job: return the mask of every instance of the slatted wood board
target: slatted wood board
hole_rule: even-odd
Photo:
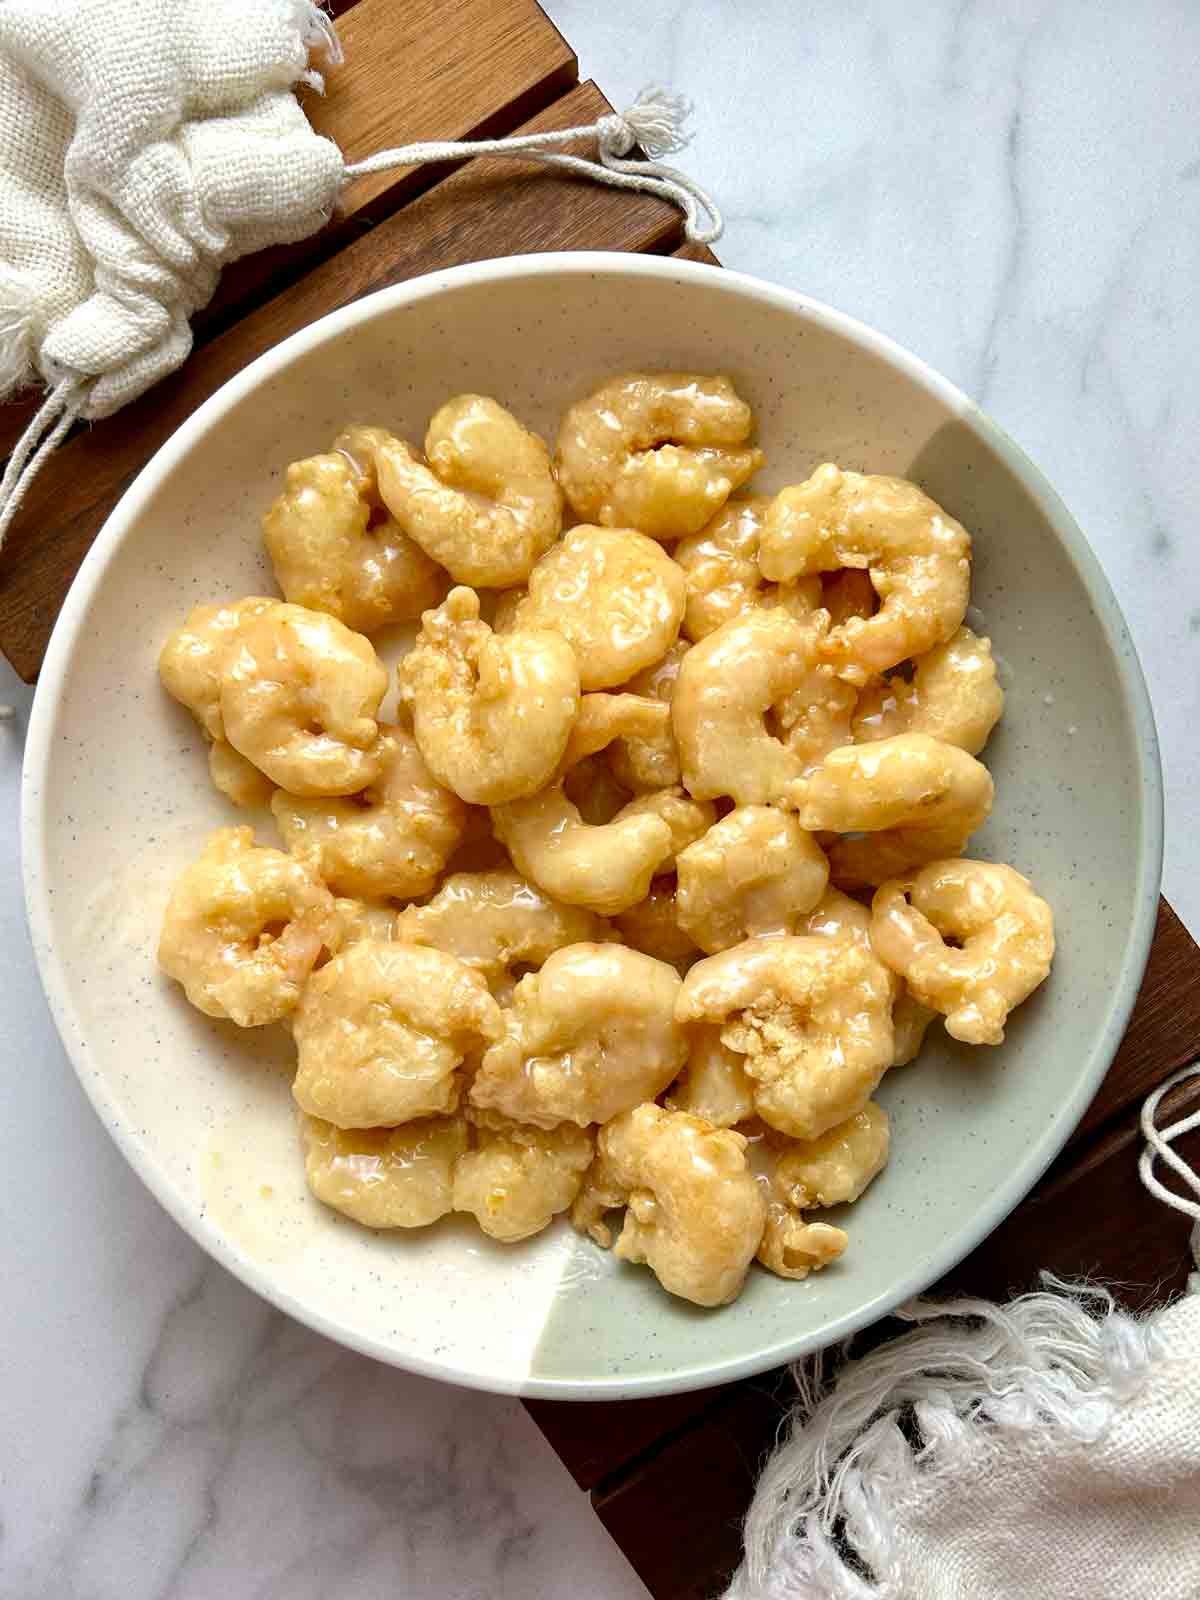
[[[36,678],[57,612],[86,550],[132,476],[203,400],[263,351],[323,314],[378,288],[458,263],[525,252],[597,249],[673,254],[717,264],[710,252],[683,244],[678,213],[654,198],[629,196],[527,165],[480,158],[453,168],[428,166],[364,177],[348,190],[338,214],[317,238],[237,264],[195,324],[196,350],[184,369],[125,412],[96,426],[78,428],[38,480],[17,518],[0,561],[0,648],[24,679]],[[1147,976],[1129,1032],[1100,1093],[1070,1145],[1034,1193],[943,1285],[997,1296],[1030,1283],[1040,1266],[1066,1274],[1093,1271],[1117,1283],[1131,1305],[1155,1304],[1177,1291],[1183,1280],[1187,1229],[1144,1196],[1135,1173],[1137,1104],[1148,1089],[1200,1052],[1200,952],[1164,902]],[[589,121],[611,108],[593,82],[580,82],[575,54],[532,0],[356,0],[334,5],[347,62],[329,75],[328,95],[305,100],[313,122],[353,160],[387,145],[561,127]],[[530,1404],[530,1410],[658,1600],[711,1594],[738,1559],[738,1523],[749,1499],[756,1467],[776,1432],[788,1387],[786,1374],[773,1374],[704,1394],[601,1405]],[[0,454],[7,454],[33,411],[29,402],[0,406]],[[1176,1105],[1200,1103],[1198,1091],[1176,1095]]]

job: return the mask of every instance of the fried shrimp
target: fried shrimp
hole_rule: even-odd
[[[915,485],[898,478],[849,472],[825,463],[802,484],[782,490],[767,511],[760,539],[759,560],[764,577],[780,583],[844,568],[867,570],[882,604],[872,617],[852,616],[832,630],[824,646],[824,658],[848,681],[856,685],[950,638],[963,622],[969,595],[971,539],[966,530]]]
[[[749,406],[738,397],[729,378],[665,373],[634,373],[613,379],[567,411],[559,432],[556,459],[559,481],[579,518],[607,526],[633,528],[660,540],[671,540],[698,531],[763,462],[762,451],[747,445],[753,421]]]
[[[915,1000],[946,1016],[946,1031],[967,1044],[1001,1044],[1007,1015],[1048,977],[1055,947],[1051,908],[1016,870],[1004,865],[957,859],[931,863],[909,878],[885,882],[874,895],[870,938],[881,959],[904,979]]]
[[[551,780],[565,751],[579,709],[580,679],[573,650],[562,636],[546,629],[522,627],[498,636],[479,617],[479,598],[470,588],[455,588],[440,608],[425,614],[419,638],[399,667],[400,697],[411,713],[415,738],[429,769],[442,784],[470,803],[495,805],[533,794]]]
[[[459,584],[503,589],[523,582],[540,556],[553,544],[561,529],[562,500],[545,444],[492,398],[466,393],[446,402],[431,419],[425,439],[426,464],[405,444],[388,436],[375,444],[373,452],[380,497],[401,528]]]
[[[176,881],[165,912],[158,949],[158,962],[163,971],[181,983],[191,1003],[209,1016],[228,1018],[244,1028],[277,1021],[294,1010],[321,950],[333,937],[334,899],[307,867],[279,851],[254,845],[253,829],[244,826],[221,829],[212,835],[200,857]]]
[[[351,628],[368,635],[389,624],[412,620],[440,601],[447,587],[446,574],[381,506],[374,467],[375,451],[391,438],[380,429],[355,427],[338,436],[333,451],[290,464],[286,471],[284,489],[263,517],[263,539],[286,600],[334,616]]]

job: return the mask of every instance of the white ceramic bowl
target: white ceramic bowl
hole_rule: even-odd
[[[1029,461],[962,395],[895,344],[823,306],[746,277],[655,257],[589,254],[508,259],[444,272],[373,295],[291,337],[216,393],[146,467],[115,509],[74,583],[49,648],[29,731],[23,813],[27,899],[37,959],[59,1029],[86,1091],[131,1164],[176,1219],[219,1261],[278,1306],[344,1344],[404,1367],[481,1388],[561,1398],[641,1395],[706,1386],[773,1366],[869,1323],[946,1272],[1021,1199],[1065,1140],[1109,1065],[1137,991],[1154,923],[1161,850],[1160,776],[1151,713],[1130,640],[1106,581],[1069,514]],[[232,818],[209,784],[198,732],[156,682],[155,659],[165,632],[197,602],[271,589],[257,528],[288,461],[321,449],[347,420],[377,421],[417,439],[436,404],[462,389],[493,393],[551,438],[563,408],[605,375],[639,366],[728,371],[754,407],[770,462],[767,487],[803,477],[822,459],[915,478],[975,533],[974,598],[1004,669],[1007,715],[985,754],[997,780],[996,812],[974,848],[1028,872],[1056,909],[1060,952],[1051,980],[1015,1017],[1003,1048],[971,1050],[939,1039],[880,1091],[893,1120],[892,1163],[852,1213],[845,1259],[802,1284],[755,1272],[734,1307],[704,1312],[664,1294],[647,1271],[618,1263],[560,1225],[516,1249],[493,1245],[456,1219],[413,1236],[372,1235],[315,1204],[305,1190],[289,1096],[287,1039],[278,1028],[246,1033],[200,1016],[156,970],[152,954],[168,885],[211,828]]]

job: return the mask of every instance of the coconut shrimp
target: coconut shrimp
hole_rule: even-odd
[[[611,527],[635,528],[657,539],[670,540],[698,531],[765,460],[761,451],[746,444],[754,424],[749,406],[738,397],[729,378],[678,373],[635,373],[613,379],[567,411],[559,432],[556,459],[559,481],[579,518]]]
[[[495,994],[509,992],[517,969],[537,969],[557,950],[573,944],[604,942],[610,935],[609,923],[590,911],[556,901],[512,869],[502,867],[490,871],[452,874],[425,905],[408,907],[398,918],[397,933],[401,941],[431,946],[452,955],[481,974]]]
[[[786,803],[796,809],[801,825],[810,830],[861,833],[866,836],[837,840],[829,850],[832,877],[840,885],[876,884],[931,859],[958,853],[990,812],[995,787],[986,768],[963,750],[923,734],[907,734],[833,750],[810,776],[788,787]]]
[[[328,891],[305,866],[277,850],[256,846],[251,827],[224,828],[212,835],[200,857],[178,878],[166,907],[158,949],[159,967],[182,985],[190,1002],[209,1016],[229,1019],[244,1028],[277,1021],[294,1011],[319,954],[332,936],[334,901]]]
[[[804,578],[786,586],[766,582],[758,561],[759,537],[771,499],[764,496],[731,499],[702,530],[680,541],[672,554],[687,578],[687,598],[682,631],[695,643],[719,627],[755,607],[779,605],[800,617],[823,604],[820,577]]]
[[[350,944],[309,979],[292,1026],[299,1054],[293,1094],[302,1111],[343,1128],[394,1126],[418,1118],[449,1113],[457,1108],[462,1086],[460,1068],[467,1057],[502,1033],[501,1013],[480,975],[444,952],[402,943],[361,940]]]
[[[351,798],[299,799],[281,790],[273,798],[270,805],[288,851],[311,868],[336,893],[369,899],[410,898],[429,892],[465,833],[467,809],[460,799],[433,779],[412,736],[397,726],[379,724],[378,775],[372,784]]]
[[[1024,877],[1009,866],[958,859],[931,863],[912,876],[882,884],[873,900],[871,938],[878,955],[904,979],[915,1000],[945,1015],[948,1034],[970,1044],[998,1044],[1003,1041],[1005,1019],[1048,977],[1055,947],[1052,911]]]
[[[893,1057],[892,985],[879,960],[851,939],[799,936],[752,939],[696,963],[685,977],[675,1014],[683,1025],[720,1024],[722,1043],[744,1057],[745,1071],[754,1082],[755,1111],[768,1124],[799,1139],[813,1139],[863,1108]]]
[[[997,680],[990,640],[978,637],[964,625],[948,640],[915,659],[911,682],[899,676],[880,679],[863,689],[856,705],[852,726],[853,740],[862,743],[911,732],[925,733],[978,756],[1003,712],[1004,694]]]
[[[446,574],[382,507],[378,496],[373,454],[390,436],[378,429],[358,427],[347,430],[335,442],[334,450],[288,465],[284,489],[263,517],[263,539],[281,589],[287,601],[330,614],[354,630],[368,635],[387,625],[412,620],[442,599],[447,587]]]
[[[379,760],[377,714],[388,678],[369,641],[329,615],[282,603],[248,618],[238,629],[221,676],[220,711],[228,741],[279,786],[299,796],[352,794],[375,781]]]
[[[448,571],[456,583],[480,587],[507,588],[523,582],[536,561],[551,546],[561,530],[562,500],[545,444],[492,398],[466,393],[443,404],[431,419],[425,438],[426,465],[405,443],[387,436],[372,445],[380,498],[400,526],[432,560]]]
[[[567,1121],[585,1127],[657,1096],[676,1075],[686,1055],[686,1042],[674,1014],[681,979],[671,966],[618,944],[576,944],[551,954],[539,972],[520,979],[504,1017],[505,1036],[486,1051],[469,1093],[472,1107],[495,1110],[515,1120],[549,1128]]]
[[[243,624],[254,617],[277,609],[279,601],[252,595],[238,601],[196,606],[181,625],[171,633],[164,644],[158,662],[159,675],[165,689],[191,712],[204,731],[215,742],[226,740],[220,705],[222,680],[226,662]]]
[[[916,486],[900,478],[847,472],[826,463],[802,484],[781,491],[768,510],[760,539],[759,560],[764,576],[779,583],[847,567],[867,570],[881,603],[873,617],[852,616],[832,630],[824,646],[823,655],[848,682],[858,685],[951,637],[963,622],[969,595],[971,541],[967,531]]]
[[[766,1203],[746,1160],[746,1139],[732,1129],[717,1129],[699,1118],[645,1103],[610,1122],[599,1132],[597,1160],[573,1213],[573,1222],[604,1248],[611,1244],[611,1232],[602,1217],[619,1204],[628,1208],[614,1252],[621,1260],[647,1264],[665,1289],[700,1306],[725,1305],[737,1298],[762,1237]]]
[[[805,683],[813,669],[824,634],[825,616],[819,612],[801,622],[780,610],[752,611],[722,626],[690,649],[682,661],[672,705],[672,714],[685,787],[698,799],[730,795],[739,805],[766,804],[779,798],[805,769],[805,762],[771,731],[768,720],[774,708]]]
[[[580,705],[580,674],[570,644],[556,631],[524,626],[499,637],[479,618],[479,598],[470,588],[455,588],[440,608],[425,614],[419,638],[399,667],[400,698],[411,712],[416,743],[435,778],[466,801],[493,806],[534,794],[551,780],[564,754]]]
[[[634,531],[581,524],[573,528],[540,560],[529,576],[528,591],[512,613],[511,628],[556,629],[576,651],[582,687],[587,691],[616,687],[661,659],[676,640],[684,609],[685,581],[681,571],[654,540]]]

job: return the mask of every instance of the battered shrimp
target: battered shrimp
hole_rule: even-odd
[[[243,808],[255,808],[268,804],[275,791],[275,786],[268,777],[223,739],[216,739],[209,745],[208,760],[210,776],[215,787],[236,805]]]
[[[190,1002],[211,1017],[228,1018],[244,1028],[277,1021],[294,1010],[320,952],[332,936],[334,901],[326,888],[303,866],[278,850],[255,846],[253,830],[246,826],[221,829],[212,835],[199,858],[177,879],[164,914],[157,959],[162,970],[182,984]]]
[[[604,1121],[641,1102],[654,1099],[675,1077],[686,1054],[686,1041],[673,1016],[681,979],[671,966],[619,945],[583,943],[553,953],[538,972],[522,979],[514,991],[511,1009],[504,1013],[505,1036],[486,1051],[469,1093],[472,1107],[498,1110],[509,1118],[547,1128],[569,1121],[581,1126]]]
[[[378,775],[374,783],[352,798],[303,800],[278,790],[270,805],[287,849],[340,894],[370,899],[409,898],[428,893],[464,835],[467,812],[461,799],[433,779],[412,736],[396,725],[379,724]]]
[[[681,666],[671,711],[685,785],[697,799],[729,795],[740,805],[765,804],[777,799],[804,770],[804,762],[768,729],[768,714],[808,679],[822,642],[825,618],[820,612],[801,622],[779,610],[750,612],[719,628],[686,653]]]
[[[286,486],[263,517],[263,539],[280,587],[288,601],[331,615],[361,633],[369,634],[387,625],[414,619],[441,599],[447,587],[446,575],[380,506],[374,468],[374,448],[391,437],[377,428],[348,429],[335,443],[334,451],[293,463],[286,470]]]
[[[886,1111],[874,1101],[869,1101],[859,1112],[812,1141],[797,1141],[771,1133],[765,1142],[772,1153],[774,1183],[778,1197],[797,1211],[854,1203],[887,1164],[890,1146],[890,1126]]]
[[[453,1182],[453,1210],[473,1214],[483,1232],[504,1243],[515,1243],[548,1227],[554,1216],[568,1209],[576,1198],[593,1155],[593,1136],[589,1131],[566,1122],[548,1130],[516,1123],[493,1112],[468,1112],[474,1125],[475,1146],[456,1161]]]
[[[426,465],[402,442],[385,436],[373,446],[380,498],[404,531],[459,584],[503,589],[521,583],[561,531],[562,501],[545,444],[492,398],[467,393],[446,402],[431,419],[425,439]]]
[[[874,1091],[893,1056],[892,985],[878,960],[851,938],[805,937],[754,938],[696,963],[685,978],[675,1012],[681,1024],[719,1023],[722,1043],[745,1058],[745,1070],[754,1081],[755,1109],[764,1122],[796,1138],[813,1139],[862,1108]]]
[[[416,742],[434,777],[466,801],[492,806],[533,794],[551,780],[564,753],[579,708],[580,676],[572,648],[557,632],[526,626],[499,637],[479,619],[479,597],[469,588],[455,588],[439,609],[426,613],[416,644],[399,666],[400,697],[411,712]]]
[[[811,773],[832,750],[853,742],[852,721],[859,698],[856,688],[837,676],[828,664],[817,660],[802,677],[795,688],[775,709],[773,716],[774,729],[805,774]]]
[[[528,591],[511,616],[513,628],[555,629],[571,643],[578,659],[582,688],[589,691],[615,687],[660,660],[676,639],[684,610],[685,582],[682,572],[655,541],[628,529],[614,529],[583,524],[573,528],[537,564],[529,575]]]
[[[613,919],[617,933],[624,944],[674,966],[682,972],[700,953],[695,943],[679,926],[676,901],[676,880],[668,875],[654,878],[646,897]]]
[[[628,791],[640,793],[665,789],[681,783],[681,770],[670,712],[682,660],[690,646],[681,640],[671,646],[661,660],[634,677],[624,688],[627,693],[661,703],[667,713],[663,724],[651,733],[630,733],[617,738],[609,748],[608,760],[614,776]]]
[[[673,869],[678,855],[703,838],[716,822],[716,809],[711,802],[694,800],[679,786],[669,789],[637,796],[626,804],[616,815],[615,822],[638,816],[655,816],[667,823],[671,836],[671,851],[658,866],[665,871]]]
[[[857,685],[951,637],[963,622],[969,595],[971,539],[966,530],[912,483],[897,478],[848,472],[826,463],[802,484],[781,491],[768,510],[761,535],[759,559],[764,576],[780,583],[845,567],[867,570],[882,604],[871,617],[853,616],[831,631],[823,655],[847,681]]]
[[[351,944],[365,940],[387,942],[397,938],[397,915],[393,907],[344,897],[335,897],[331,932],[327,942],[331,953],[336,954]]]
[[[915,1059],[922,1048],[927,1030],[938,1013],[915,998],[905,985],[901,984],[893,1009],[893,1021],[895,1041],[892,1066],[905,1065]]]
[[[756,1120],[746,1123],[741,1131],[748,1140],[747,1154],[750,1166],[760,1186],[766,1206],[766,1220],[756,1259],[773,1274],[791,1280],[801,1280],[840,1257],[849,1243],[845,1231],[824,1223],[809,1223],[802,1208],[813,1202],[795,1195],[782,1171],[785,1150],[808,1151],[837,1136],[844,1124],[812,1143],[792,1140]]]
[[[611,917],[645,898],[652,878],[674,854],[672,827],[659,815],[642,813],[616,817],[604,825],[588,826],[560,786],[492,810],[493,828],[520,872],[554,898]]]
[[[916,659],[911,682],[897,675],[868,685],[860,695],[853,719],[853,738],[860,743],[912,732],[926,733],[976,756],[983,748],[1003,711],[1004,693],[997,681],[990,640],[979,637],[964,625],[948,640]]]
[[[801,1214],[775,1200],[767,1202],[767,1215],[761,1242],[757,1254],[758,1261],[775,1275],[792,1280],[805,1279],[811,1272],[820,1270],[843,1255],[849,1239],[843,1230],[824,1223],[811,1223]]]
[[[628,737],[670,742],[673,750],[670,707],[660,700],[633,693],[595,693],[583,695],[559,770],[563,774],[582,760],[607,748],[619,738]]]
[[[573,1213],[574,1224],[606,1248],[612,1239],[602,1214],[620,1203],[627,1205],[623,1229],[614,1249],[618,1258],[648,1265],[666,1290],[701,1306],[726,1305],[738,1297],[763,1233],[767,1208],[761,1191],[746,1162],[746,1140],[732,1129],[717,1129],[697,1117],[644,1103],[608,1123],[599,1134],[597,1160]]]
[[[883,883],[873,900],[871,938],[879,957],[902,976],[916,1000],[944,1014],[950,1036],[971,1044],[998,1044],[1003,1041],[1005,1019],[1048,977],[1055,948],[1052,911],[1026,879],[1008,866],[967,860],[932,862],[911,877]],[[948,937],[958,942],[958,948],[945,944]]]
[[[962,750],[924,734],[907,734],[832,751],[812,774],[789,787],[785,802],[795,807],[801,825],[813,831],[863,832],[867,837],[838,840],[829,851],[832,878],[840,885],[876,884],[931,859],[958,853],[990,812],[995,787],[986,768]]]
[[[663,1103],[668,1109],[686,1112],[701,1118],[717,1127],[732,1127],[753,1117],[755,1110],[753,1081],[746,1072],[743,1057],[722,1042],[720,1026],[699,1025],[689,1029],[689,1051],[685,1067],[664,1098]]]
[[[454,958],[439,951],[399,943],[365,940],[350,944],[308,980],[293,1026],[299,1061],[292,1092],[302,1111],[343,1128],[389,1126],[456,1110],[461,1090],[459,1067],[468,1054],[502,1033],[500,1011],[481,977]]]
[[[799,920],[815,906],[825,891],[830,869],[823,852],[792,816],[765,805],[736,808],[677,856],[679,926],[709,955],[757,935],[795,932]]]
[[[224,741],[225,733],[220,707],[221,685],[225,664],[243,624],[252,617],[277,609],[279,601],[254,596],[233,602],[196,606],[184,622],[168,636],[160,654],[158,668],[161,681],[170,695],[186,707],[213,741]]]
[[[698,531],[765,460],[761,451],[746,444],[754,424],[749,406],[737,397],[730,379],[679,373],[628,374],[611,380],[567,411],[559,431],[556,461],[560,483],[578,517],[608,526],[636,528],[657,539],[670,540]]]
[[[680,541],[672,554],[686,575],[687,596],[683,630],[689,639],[697,642],[727,622],[757,607],[781,604],[794,615],[802,616],[822,605],[821,578],[813,576],[788,585],[767,584],[758,563],[759,538],[771,497],[758,496],[730,500],[702,530]]]
[[[316,1199],[365,1226],[376,1229],[421,1227],[431,1224],[452,1210],[455,1164],[468,1148],[468,1130],[462,1117],[427,1117],[400,1127],[344,1129],[315,1117],[301,1116],[301,1134],[308,1183]]]
[[[446,879],[435,896],[423,906],[410,906],[399,915],[397,933],[403,942],[426,945],[445,951],[480,973],[493,991],[508,989],[516,968],[538,968],[557,950],[572,944],[604,942],[609,936],[609,926],[603,919],[582,908],[559,903],[508,867],[485,872],[456,874]]]
[[[341,795],[358,792],[376,779],[380,757],[376,716],[388,679],[369,641],[332,617],[291,604],[277,604],[241,622],[221,673],[220,712],[228,742],[279,786],[298,796]]]

